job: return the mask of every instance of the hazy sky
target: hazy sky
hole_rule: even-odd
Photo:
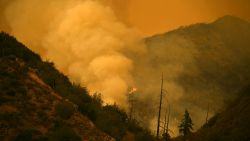
[[[116,5],[115,7],[119,14],[123,16],[125,20],[133,26],[137,28],[146,36],[167,31],[178,27],[183,25],[187,25],[198,22],[210,22],[224,15],[234,15],[245,19],[250,21],[250,0],[105,0],[108,1],[112,1]]]
[[[136,28],[141,31],[144,36],[149,36],[154,34],[161,33],[183,26],[188,25],[199,22],[211,22],[224,15],[232,15],[240,17],[246,20],[250,21],[250,0],[99,0],[112,6],[116,12],[119,18],[126,22],[131,26]],[[0,0],[0,12],[3,6],[12,1],[7,0]],[[0,20],[0,26],[2,26],[2,22]]]

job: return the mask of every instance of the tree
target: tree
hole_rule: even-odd
[[[168,132],[168,131],[164,133],[163,133],[162,137],[163,135],[163,141],[170,141],[171,137]]]
[[[183,135],[184,139],[185,140],[188,134],[192,132],[190,131],[193,130],[193,126],[192,128],[193,125],[192,120],[189,114],[188,110],[185,110],[184,118],[182,120],[179,126],[178,125],[179,129],[179,132]]]

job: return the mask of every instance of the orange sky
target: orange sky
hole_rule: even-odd
[[[123,16],[129,24],[137,28],[146,36],[159,33],[165,32],[183,25],[189,25],[193,23],[202,22],[210,22],[222,16],[227,14],[234,15],[238,16],[250,21],[250,0],[110,0],[116,5],[115,7],[119,14]]]

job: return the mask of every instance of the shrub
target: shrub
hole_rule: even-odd
[[[49,135],[49,141],[81,141],[81,137],[72,129],[70,127],[64,126],[65,127],[61,127],[57,129]]]
[[[63,102],[61,102],[57,104],[55,108],[56,108],[56,112],[58,116],[59,115],[61,118],[65,119],[68,119],[74,114],[75,110],[74,106],[70,103],[65,101]]]
[[[32,139],[32,130],[25,130],[21,132],[16,136],[17,137],[13,140],[16,141],[31,141]]]
[[[154,141],[155,139],[150,133],[146,131],[142,131],[142,132],[137,133],[135,139],[137,141]]]
[[[117,105],[107,105],[103,107],[102,111],[98,112],[98,114],[95,124],[96,122],[97,127],[98,127],[102,130],[115,138],[119,141],[120,140],[126,135],[126,124],[127,118],[126,113],[118,108]]]

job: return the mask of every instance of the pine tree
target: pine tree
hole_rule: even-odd
[[[183,135],[184,139],[185,140],[188,134],[192,132],[190,131],[193,130],[193,126],[192,128],[193,125],[192,120],[189,114],[188,110],[185,110],[184,118],[182,120],[179,126],[178,125],[179,129],[179,132]]]

